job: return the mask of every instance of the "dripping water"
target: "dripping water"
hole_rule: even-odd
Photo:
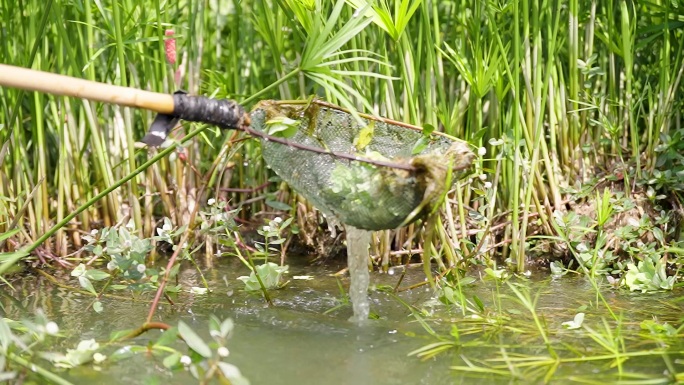
[[[360,323],[368,319],[370,306],[367,292],[369,284],[369,271],[368,267],[369,255],[369,247],[371,239],[371,231],[363,230],[348,225],[345,226],[346,232],[347,251],[348,259],[348,267],[351,279],[351,283],[349,291],[350,298],[353,306],[353,315],[349,320],[353,322]]]

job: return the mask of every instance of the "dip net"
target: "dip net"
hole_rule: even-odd
[[[347,225],[366,230],[393,229],[407,224],[431,212],[440,205],[446,193],[451,188],[452,172],[469,167],[474,156],[465,142],[440,133],[426,133],[417,127],[385,119],[364,115],[357,117],[339,107],[317,101],[301,102],[262,101],[251,113],[251,128],[275,138],[270,139],[262,137],[262,155],[271,169],[299,193],[325,214]]]

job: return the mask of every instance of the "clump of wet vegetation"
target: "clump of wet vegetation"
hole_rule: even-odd
[[[467,140],[479,155],[470,168],[456,179],[438,212],[398,229],[373,233],[368,267],[396,278],[392,285],[376,285],[374,293],[402,303],[425,332],[426,345],[411,354],[420,358],[455,357],[454,371],[472,376],[539,381],[661,383],[682,381],[682,316],[646,314],[613,305],[614,298],[628,295],[636,304],[655,295],[669,309],[681,310],[684,131],[682,126],[684,58],[684,5],[676,1],[581,0],[538,2],[524,0],[468,2],[403,0],[392,2],[289,0],[140,2],[0,1],[0,62],[87,79],[167,93],[182,89],[194,94],[233,99],[250,109],[264,99],[307,100],[313,95],[346,108],[409,123]],[[150,307],[138,329],[117,331],[107,342],[85,339],[68,348],[57,342],[69,335],[45,314],[0,319],[0,379],[17,383],[36,381],[71,383],[51,368],[100,367],[144,351],[161,358],[168,373],[187,371],[201,383],[246,383],[227,353],[233,322],[212,316],[202,337],[181,321],[172,327],[155,315],[160,306],[179,307],[187,296],[218,295],[204,275],[214,266],[236,258],[244,268],[241,289],[273,305],[273,292],[289,289],[288,260],[304,258],[316,264],[330,263],[344,248],[344,235],[331,217],[325,217],[265,164],[258,141],[239,131],[223,131],[205,124],[182,122],[159,150],[138,145],[154,117],[150,112],[0,87],[0,278],[5,296],[21,303],[21,293],[14,288],[25,276],[39,276],[60,288],[88,299],[82,309],[107,316],[106,299],[141,301]],[[594,296],[570,310],[537,305],[545,289],[531,284],[529,276],[545,276],[548,285],[580,278],[589,285]],[[416,304],[400,295],[428,287],[433,299]],[[404,282],[405,274],[422,263],[426,281]],[[578,375],[571,370],[582,363],[602,376]],[[198,281],[184,282],[182,269],[196,270]],[[491,299],[472,294],[476,285],[486,286]],[[342,283],[338,308],[350,308]],[[145,342],[135,338],[165,329]],[[563,324],[549,322],[562,312]]]

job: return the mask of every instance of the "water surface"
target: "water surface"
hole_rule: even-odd
[[[361,326],[348,321],[353,311],[349,305],[334,309],[344,302],[338,284],[348,289],[350,280],[331,275],[345,267],[334,262],[321,267],[293,261],[287,276],[291,281],[284,289],[273,291],[275,307],[267,307],[259,295],[245,293],[237,276],[248,274],[241,264],[224,260],[204,272],[213,292],[205,295],[180,294],[173,306],[165,302],[158,309],[155,319],[175,326],[181,319],[208,341],[208,317],[213,314],[222,319],[231,317],[237,326],[229,344],[230,356],[225,360],[236,365],[253,384],[374,384],[381,385],[404,384],[509,383],[530,380],[536,383],[547,369],[542,365],[517,371],[518,379],[509,375],[478,374],[449,369],[453,366],[496,365],[503,352],[509,357],[549,357],[549,352],[529,313],[505,284],[482,280],[477,272],[470,273],[477,280],[462,291],[474,309],[478,298],[485,310],[463,313],[458,306],[446,307],[437,303],[426,286],[400,293],[399,297],[420,311],[427,323],[447,341],[453,324],[459,328],[461,347],[423,362],[407,353],[438,340],[427,333],[406,306],[385,292],[370,290],[371,313],[377,317]],[[537,278],[523,281],[532,297],[539,295],[535,309],[553,347],[562,358],[603,354],[603,348],[583,330],[566,330],[560,325],[581,311],[586,313],[585,325],[602,332],[604,319],[620,335],[626,352],[655,349],[663,345],[641,330],[640,323],[645,320],[681,325],[682,305],[676,298],[679,293],[637,294],[607,289],[603,291],[607,302],[622,321],[618,327],[600,302],[588,281],[578,276],[549,279],[545,273],[539,273]],[[57,341],[54,350],[59,351],[74,347],[79,340],[92,338],[105,343],[113,331],[138,328],[148,315],[149,295],[138,298],[103,298],[104,312],[98,315],[89,307],[93,298],[52,284],[40,277],[29,277],[13,283],[17,291],[11,297],[6,289],[0,298],[6,316],[15,319],[28,318],[39,309],[59,325],[66,338]],[[585,363],[560,363],[552,383],[607,382],[637,378],[667,383],[666,360],[675,371],[684,372],[681,342],[671,346],[669,356],[651,354],[624,360],[622,378],[608,360]],[[162,364],[163,356],[139,353],[128,359],[95,367],[88,365],[60,374],[76,384],[186,384],[195,382],[187,372],[169,372]],[[201,285],[198,272],[186,267],[179,276],[184,288]],[[424,281],[422,267],[410,268],[401,285],[405,287]],[[399,275],[372,273],[371,285],[396,285]],[[132,343],[141,347],[158,338],[160,332],[152,331],[137,338]],[[295,275],[310,275],[313,280],[294,280]],[[109,350],[126,348],[126,344],[117,344]]]

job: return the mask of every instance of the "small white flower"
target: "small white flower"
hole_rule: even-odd
[[[48,335],[56,335],[59,331],[59,326],[54,321],[50,321],[45,325],[45,329]]]
[[[146,266],[143,264],[138,264],[136,268],[139,273],[144,273],[146,269]]]
[[[484,184],[484,188],[486,189],[490,189],[492,187],[492,183],[488,181],[487,180]]]
[[[186,366],[190,365],[192,362],[191,358],[189,356],[185,355],[183,355],[180,359],[180,363]]]
[[[273,219],[274,222],[278,224],[282,223],[282,218],[278,217],[277,217]]]
[[[211,199],[208,199],[207,204],[210,206],[214,205],[216,202],[217,201],[213,198],[209,198]]]
[[[184,242],[181,246],[182,249],[184,249],[188,247],[188,243],[186,242]]]
[[[115,270],[117,267],[117,263],[114,261],[112,260],[107,263],[107,269],[110,271]]]
[[[263,227],[263,231],[265,232],[269,232],[271,230],[270,227],[271,226],[266,225],[264,226]]]
[[[483,181],[487,180],[487,175],[485,174],[480,174],[479,177],[480,180]]]
[[[478,150],[478,154],[479,156],[483,156],[486,155],[486,151],[487,152],[485,147],[480,147]]]
[[[98,352],[93,355],[93,359],[95,363],[100,363],[106,360],[106,355],[104,355]]]
[[[99,231],[100,230],[94,229],[92,230],[91,230],[90,234],[93,236],[97,235]]]
[[[218,348],[217,352],[220,357],[226,357],[229,355],[229,351],[228,348],[222,346]]]

